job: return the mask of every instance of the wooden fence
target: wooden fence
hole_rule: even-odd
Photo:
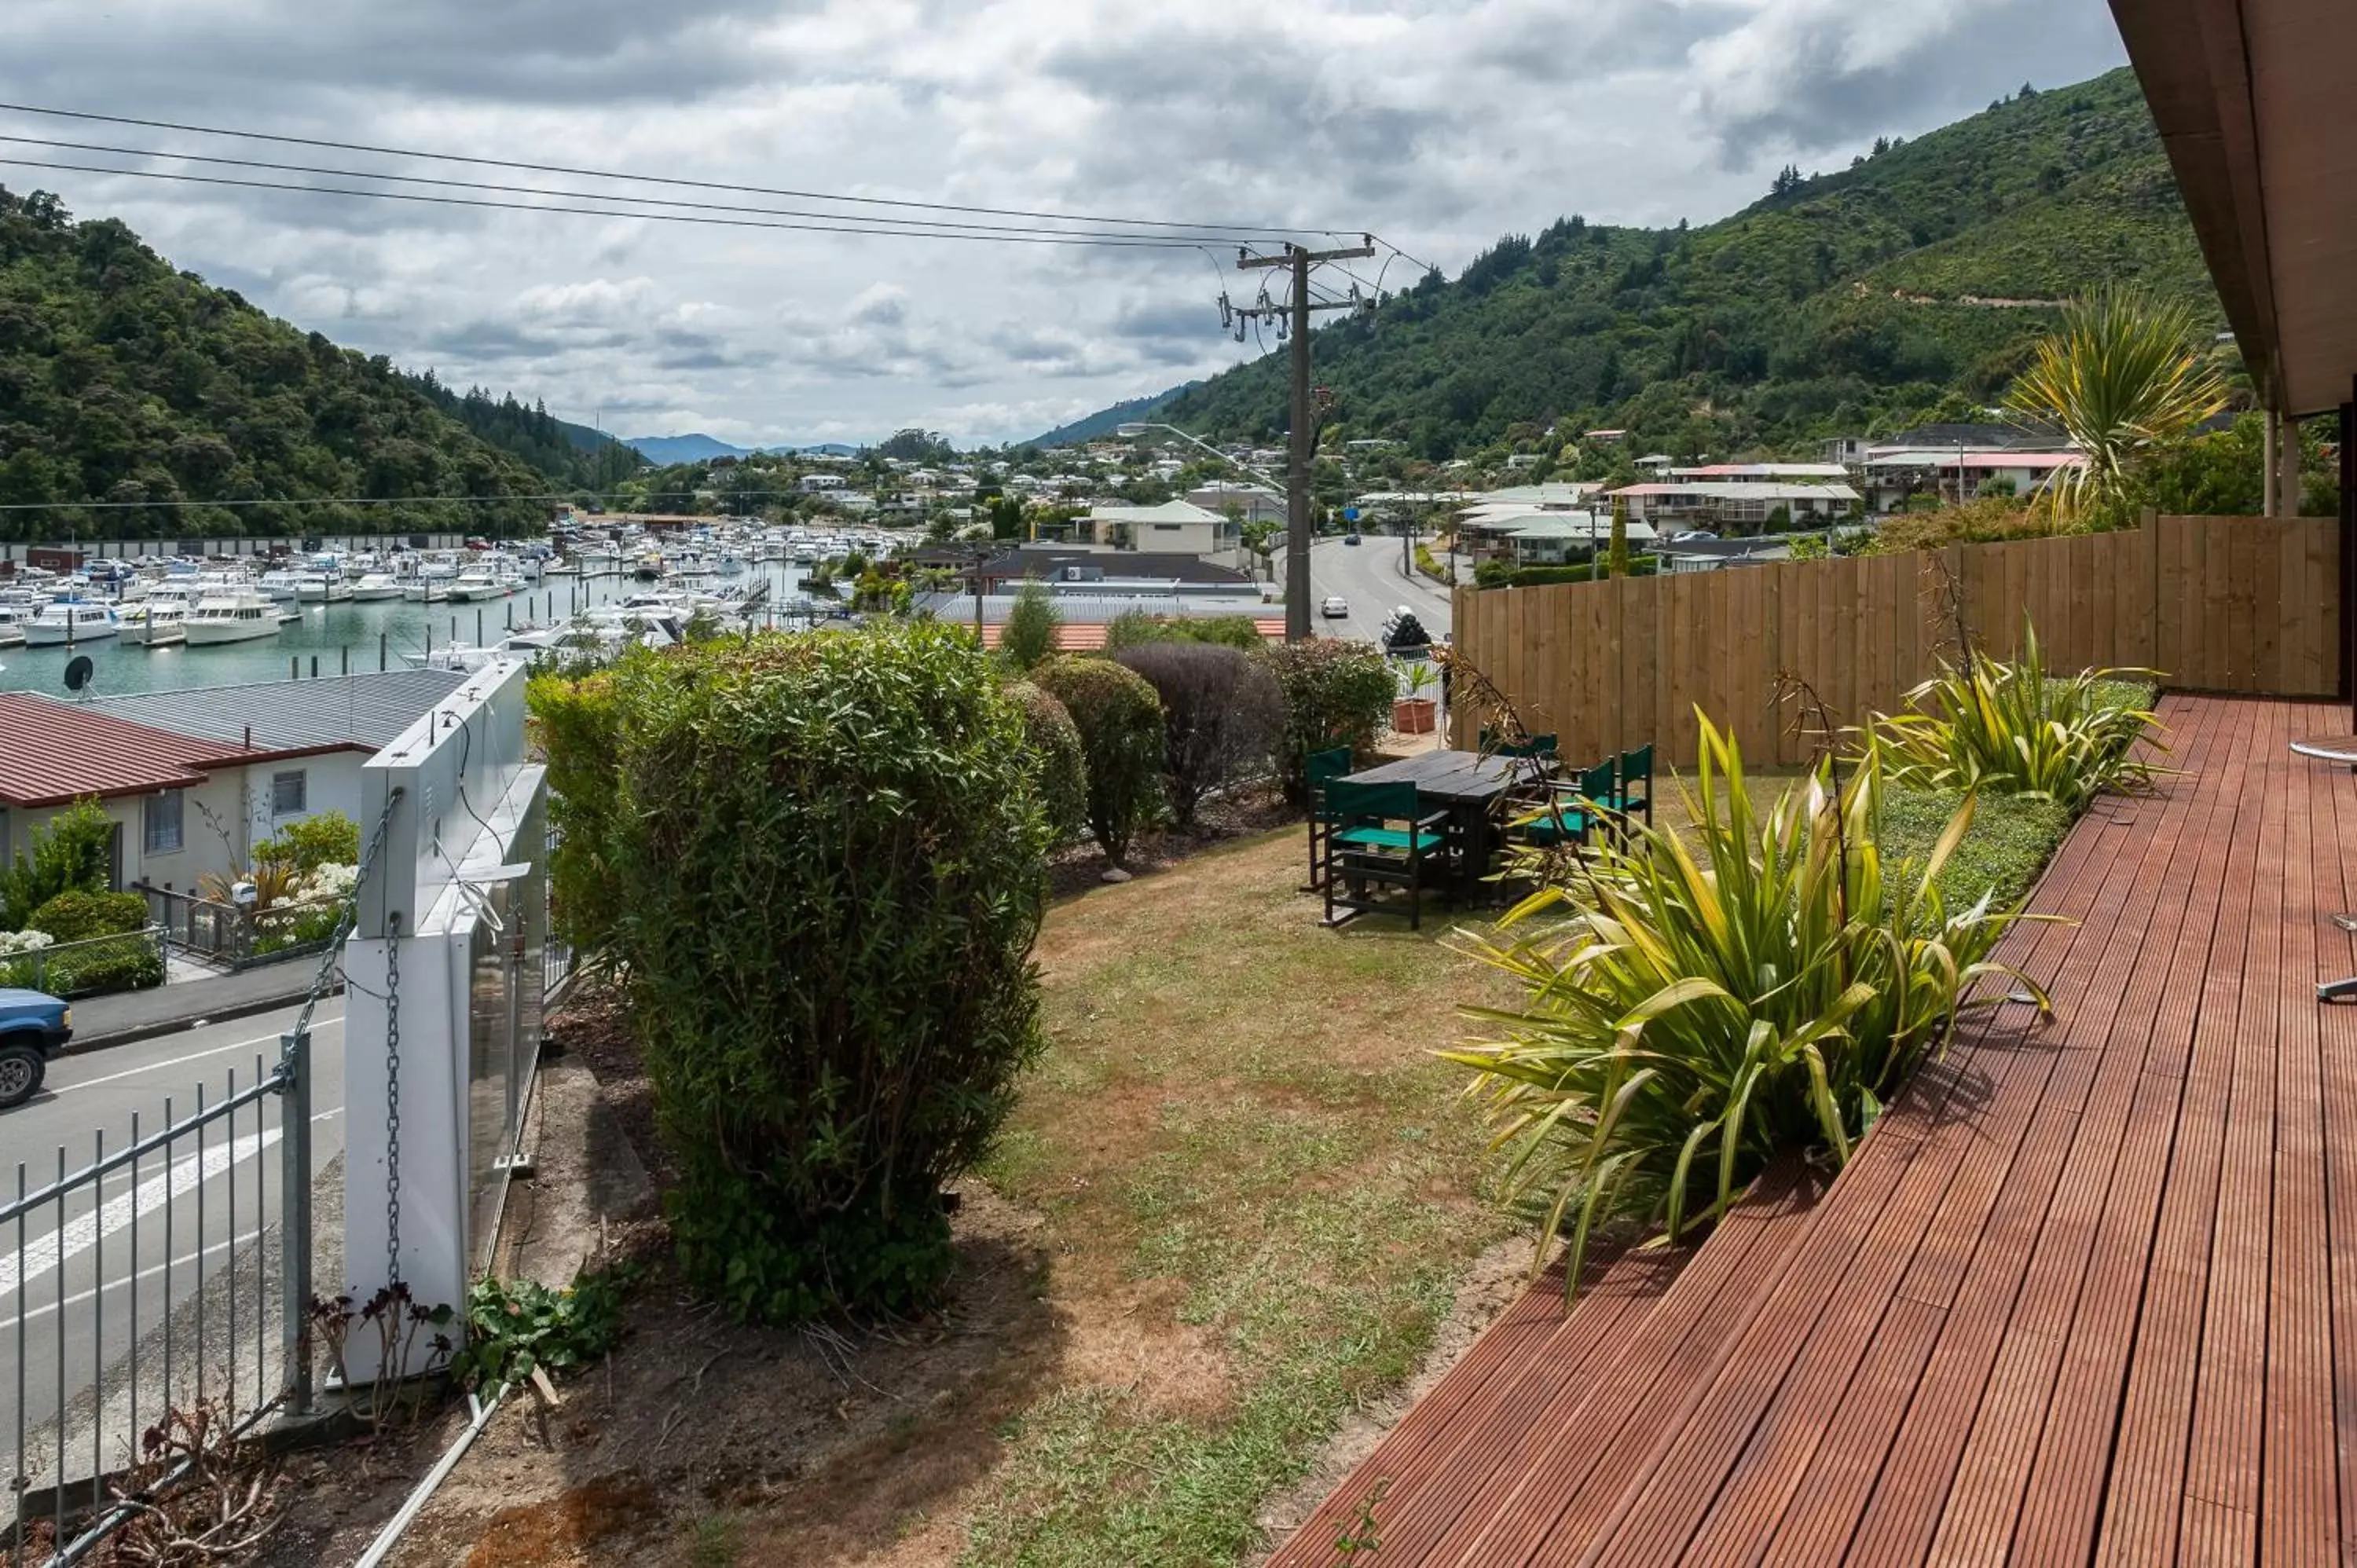
[[[2035,626],[2050,668],[2066,672],[2097,665],[2158,669],[2171,688],[2287,696],[2337,695],[2340,677],[2339,524],[2335,520],[2156,517],[2134,531],[1544,587],[1457,592],[1454,641],[1458,653],[1488,675],[1534,732],[1556,732],[1565,757],[1583,760],[1653,741],[1666,762],[1689,766],[1696,755],[1695,706],[1737,736],[1749,760],[1803,763],[1813,749],[1781,687],[1783,676],[1807,682],[1840,725],[1902,708],[1906,692],[1955,655],[1958,618],[1977,644],[2005,656],[2017,651],[2025,618]],[[1459,686],[1453,743],[1470,746],[1483,717]]]

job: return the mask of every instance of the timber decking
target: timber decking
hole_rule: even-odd
[[[1271,1568],[1324,1568],[1341,1560],[1333,1542],[1380,1482],[1375,1561],[1388,1568],[1537,1564],[2318,1563],[2357,1562],[2357,1009],[2319,1006],[2314,983],[2357,970],[2351,941],[2326,917],[2357,906],[2357,775],[2287,754],[2290,738],[2345,728],[2345,708],[2182,696],[2164,703],[2177,776],[2154,798],[2100,803],[2071,833],[2032,904],[2072,923],[2018,928],[2001,951],[2052,991],[2059,1015],[2042,1025],[2023,1006],[1982,1015],[1910,1084],[1830,1188],[1778,1171],[1690,1254],[1630,1251],[1606,1262],[1566,1317],[1556,1275],[1520,1299],[1275,1555]]]

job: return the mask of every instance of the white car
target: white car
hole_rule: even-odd
[[[1323,599],[1320,607],[1321,616],[1325,618],[1347,618],[1351,613],[1347,599],[1340,596],[1329,596]]]

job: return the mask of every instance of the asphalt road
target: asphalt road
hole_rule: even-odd
[[[132,1345],[135,1279],[138,1329],[153,1330],[167,1301],[184,1304],[231,1253],[278,1216],[278,1112],[269,1104],[240,1111],[233,1130],[221,1121],[173,1144],[70,1197],[0,1230],[0,1466],[15,1463],[20,1437],[80,1396]],[[185,1121],[196,1108],[200,1085],[207,1104],[255,1082],[257,1056],[266,1072],[279,1054],[279,1036],[300,1012],[292,1008],[52,1061],[43,1090],[26,1104],[0,1113],[0,1193],[36,1190],[58,1179],[60,1155],[69,1174],[92,1162],[101,1133],[107,1152],[130,1146],[135,1114],[140,1134],[153,1136],[171,1118]],[[313,1018],[311,1162],[314,1175],[343,1147],[343,1056],[342,1003],[330,1000]],[[89,1466],[85,1453],[67,1462],[70,1475]],[[275,1337],[278,1325],[255,1318],[256,1330]],[[48,1468],[37,1453],[27,1463],[37,1476]]]
[[[1313,624],[1320,633],[1375,640],[1389,612],[1405,604],[1415,611],[1431,637],[1437,641],[1453,628],[1450,597],[1440,585],[1419,575],[1403,574],[1402,542],[1398,537],[1369,534],[1359,546],[1345,545],[1339,538],[1321,539],[1314,542],[1311,556]],[[1350,617],[1329,621],[1317,613],[1318,604],[1330,595],[1348,600]],[[1284,556],[1277,556],[1278,580],[1283,581]]]

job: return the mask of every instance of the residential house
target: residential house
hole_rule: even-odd
[[[1665,532],[1686,529],[1759,530],[1781,510],[1794,526],[1805,527],[1855,515],[1862,499],[1858,491],[1846,484],[1797,484],[1737,481],[1643,483],[1609,492],[1615,500],[1625,504],[1630,521],[1646,522]]]
[[[1458,548],[1475,561],[1500,560],[1517,566],[1552,565],[1584,560],[1610,545],[1613,521],[1609,510],[1487,512],[1460,521],[1458,533]],[[1657,535],[1648,523],[1632,520],[1626,524],[1626,536],[1633,546],[1649,546]]]
[[[822,473],[805,473],[797,481],[797,489],[804,495],[829,494],[845,489],[846,481],[842,475]]]
[[[1269,487],[1230,480],[1217,480],[1188,491],[1183,499],[1192,505],[1224,516],[1230,507],[1242,508],[1242,521],[1273,521],[1281,522],[1286,520],[1286,497]]]
[[[361,764],[468,678],[454,671],[405,670],[67,702],[32,693],[1,693],[0,865],[27,847],[33,832],[78,799],[95,798],[116,824],[113,885],[188,891],[208,874],[228,877],[248,867],[253,847],[288,825],[332,810],[357,820],[361,810]]]
[[[2058,470],[2084,465],[2083,455],[2067,452],[2029,452],[2008,449],[1917,448],[1870,455],[1859,467],[1868,510],[1878,514],[1902,510],[1911,496],[1929,492],[1950,503],[1970,500],[1995,486],[2004,492],[2025,498],[2047,483]]]
[[[1191,554],[1225,564],[1233,564],[1241,558],[1241,525],[1218,512],[1179,499],[1153,508],[1099,504],[1079,521],[1079,537],[1114,548]]]

